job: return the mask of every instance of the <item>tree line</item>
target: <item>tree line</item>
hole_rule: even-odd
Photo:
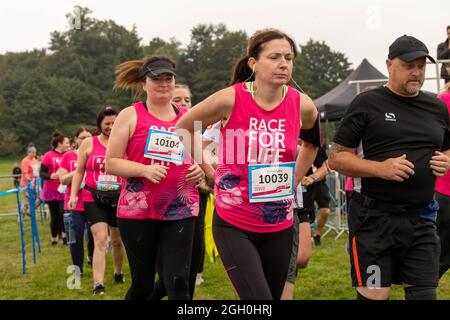
[[[133,103],[131,92],[112,90],[115,66],[127,60],[140,59],[148,55],[159,54],[168,55],[174,59],[177,65],[177,82],[189,85],[193,94],[193,103],[199,102],[212,93],[229,85],[232,66],[237,59],[245,55],[248,36],[245,31],[231,31],[223,24],[199,24],[192,28],[190,41],[185,45],[174,38],[164,40],[158,37],[154,38],[147,44],[143,44],[134,26],[131,31],[111,20],[100,20],[93,17],[90,9],[85,7],[77,7],[81,28],[70,28],[64,31],[55,31],[51,33],[48,48],[22,52],[9,52],[0,56],[0,157],[21,155],[29,143],[33,142],[40,152],[48,150],[51,134],[55,128],[70,136],[80,126],[92,126],[95,122],[96,113],[102,105],[111,105],[120,109]],[[350,64],[344,54],[332,50],[326,43],[310,39],[305,45],[299,45],[300,53],[294,64],[293,78],[311,98],[319,97],[340,83],[351,71]],[[67,13],[67,19],[74,19],[73,13]]]

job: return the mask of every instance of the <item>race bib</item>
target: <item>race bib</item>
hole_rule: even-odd
[[[144,157],[153,159],[166,161],[175,163],[179,165],[183,163],[184,149],[183,145],[180,141],[176,133],[168,132],[160,130],[150,129],[148,135],[145,149],[144,153]]]
[[[99,175],[98,180],[96,183],[96,189],[102,191],[112,191],[119,190],[120,188],[120,184],[117,180],[117,176],[111,175]]]
[[[295,162],[288,162],[290,163],[268,164],[249,165],[248,168],[249,192],[249,200],[251,203],[262,202],[276,201],[288,199],[292,199],[294,196],[294,178]]]
[[[294,202],[293,200],[294,209],[299,209],[303,208],[303,192],[306,192],[306,187],[301,185],[302,184],[298,184],[298,185],[295,192]]]

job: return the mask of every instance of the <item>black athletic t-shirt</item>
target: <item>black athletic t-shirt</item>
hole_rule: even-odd
[[[343,118],[334,138],[334,142],[347,148],[357,148],[358,155],[366,160],[383,161],[389,158],[394,158],[406,154],[406,159],[413,163],[415,174],[403,182],[390,181],[377,178],[354,178],[355,190],[375,199],[410,206],[424,205],[433,198],[436,177],[432,173],[429,162],[434,152],[448,150],[450,146],[449,119],[447,108],[443,102],[429,93],[421,92],[415,97],[404,97],[397,95],[384,86],[373,90],[362,93],[354,99]]]

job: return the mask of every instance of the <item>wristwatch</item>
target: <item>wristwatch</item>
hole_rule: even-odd
[[[312,181],[317,181],[317,177],[313,174],[312,174],[308,176],[314,180]]]

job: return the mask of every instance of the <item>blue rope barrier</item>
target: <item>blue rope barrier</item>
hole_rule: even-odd
[[[33,259],[35,265],[37,261],[36,256],[36,245],[37,247],[37,251],[41,254],[41,248],[36,218],[36,196],[39,197],[39,188],[42,183],[40,178],[33,180],[29,180],[27,187],[16,188],[5,191],[0,192],[0,197],[15,194],[17,203],[18,213],[20,228],[21,245],[22,257],[22,273],[26,275],[26,246],[25,241],[24,222],[23,218],[21,202],[19,193],[24,190],[27,190],[30,209],[31,231],[32,235],[32,239]],[[42,217],[43,203],[40,203],[39,205]]]
[[[35,266],[37,261],[36,256],[36,245],[38,249],[39,254],[40,252],[41,254],[41,249],[40,245],[39,234],[36,221],[36,209],[35,205],[36,201],[34,190],[35,191],[34,185],[37,181],[33,180],[29,180],[28,183],[28,193],[29,197],[28,197],[30,208],[31,231],[32,235],[33,262],[34,262]]]
[[[16,197],[17,201],[19,218],[20,228],[21,243],[22,257],[22,274],[26,274],[26,257],[25,244],[24,231],[24,227],[23,218],[21,210],[21,205],[19,193],[19,189],[16,189]]]
[[[19,192],[26,189],[26,188],[22,187],[20,188],[16,188],[8,190],[4,192],[0,192],[0,197],[12,194],[15,194],[18,208],[19,221],[20,227],[21,246],[22,256],[22,273],[26,275],[26,255],[25,246],[24,227],[23,218],[21,208],[21,203],[20,199]]]

